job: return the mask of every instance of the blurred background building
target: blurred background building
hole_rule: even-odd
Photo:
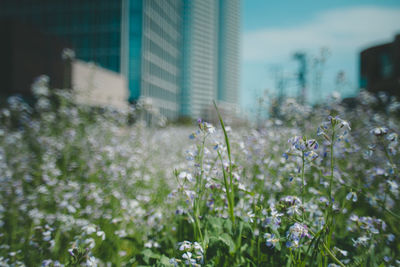
[[[128,108],[128,102],[126,101],[129,97],[125,77],[119,73],[114,72],[91,63],[80,60],[73,60],[71,64],[71,78],[72,87],[75,92],[77,103],[93,106],[108,106],[117,109],[124,109]]]
[[[239,72],[239,56],[240,4],[239,0],[194,0],[190,1],[184,1],[184,50],[183,73],[183,83],[181,113],[183,116],[195,117],[205,116],[209,107],[213,100],[217,100],[226,107],[230,104],[236,104],[238,100]]]
[[[397,35],[393,42],[371,47],[362,51],[360,55],[360,87],[366,89],[371,92],[376,93],[383,91],[396,96],[400,96],[400,35]]]
[[[102,67],[125,77],[129,93],[129,101],[133,103],[143,100],[150,103],[162,114],[171,119],[183,116],[194,117],[203,116],[214,99],[229,106],[235,106],[238,101],[239,77],[239,54],[240,0],[68,0],[1,0],[0,5],[0,19],[12,20],[31,25],[45,34],[65,41],[76,53],[76,58],[88,62],[93,62]],[[111,85],[109,91],[114,90]]]
[[[37,29],[15,21],[0,20],[0,34],[1,38],[0,45],[0,76],[1,80],[0,87],[0,96],[4,97],[11,94],[19,94],[26,97],[30,94],[30,89],[34,78],[45,73],[52,77],[51,82],[51,87],[56,88],[67,88],[71,86],[70,76],[72,67],[61,60],[61,54],[65,47],[69,47],[69,44],[60,39],[41,32]]]

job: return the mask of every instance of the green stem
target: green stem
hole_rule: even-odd
[[[333,153],[334,148],[334,144],[335,132],[333,127],[331,140],[330,147],[330,152],[331,160],[330,164],[331,170],[330,180],[329,189],[329,200],[331,203],[332,199],[332,187],[334,172],[334,153]]]
[[[305,187],[304,180],[304,174],[305,164],[304,151],[302,151],[302,167],[301,178],[302,182],[301,189],[301,198],[303,207],[302,214],[303,222],[305,218],[305,217],[304,210],[305,212],[304,205],[304,190],[305,192],[304,187]]]
[[[326,217],[326,223],[328,227],[328,234],[326,238],[326,245],[324,242],[324,245],[328,251],[330,250],[333,231],[333,219],[334,221],[333,207],[332,188],[334,173],[334,152],[335,132],[335,125],[332,125],[332,132],[330,146],[330,157],[331,155],[330,164],[330,170],[331,168],[329,187],[329,210]],[[326,266],[326,261],[325,264]]]
[[[204,239],[203,240],[203,235],[202,235],[200,222],[198,217],[196,214],[195,220],[195,224],[196,222],[197,229],[200,239],[201,243],[203,243]]]
[[[189,213],[189,217],[194,221],[194,228],[195,238],[196,240],[200,239],[202,243],[203,241],[203,237],[201,231],[201,227],[200,222],[196,214],[198,212],[194,211],[195,215],[194,213],[194,219]]]
[[[393,169],[395,176],[397,173],[397,168],[392,159],[392,158],[388,152],[386,146],[385,148],[384,144],[382,144],[384,148],[384,152],[386,157],[389,161],[390,162],[391,166]]]
[[[233,176],[233,166],[231,157],[231,153],[230,144],[226,129],[221,115],[215,102],[215,100],[213,103],[217,112],[220,123],[224,134],[228,157],[229,163],[229,169],[230,185],[229,183],[230,190],[225,193],[227,193],[228,201],[228,205],[230,201],[230,207],[229,207],[233,226],[235,226],[235,219],[233,210],[234,206],[234,197]],[[224,173],[224,175],[224,181],[226,178]],[[225,171],[223,167],[223,171],[225,174]],[[222,157],[220,155],[221,159],[222,161]]]
[[[228,208],[229,214],[232,222],[233,224],[235,219],[234,216],[234,211],[233,206],[232,195],[230,194],[230,190],[226,175],[226,172],[223,166],[223,160],[221,155],[219,151],[216,152],[218,153],[222,166],[224,182],[224,186],[226,191],[226,195],[228,202]]]
[[[204,136],[202,141],[200,159],[200,175],[198,178],[198,183],[196,188],[198,192],[197,191],[198,197],[198,202],[200,206],[201,201],[204,191],[205,187],[204,180],[204,155],[205,143],[207,136]]]
[[[199,218],[200,216],[200,208],[202,196],[204,189],[203,182],[204,170],[203,165],[204,167],[204,153],[205,141],[207,136],[203,136],[202,143],[200,149],[199,162],[200,160],[200,175],[197,175],[196,180],[196,198],[194,202],[194,218],[196,226],[196,239],[199,238],[202,243],[203,241],[203,236],[201,230],[201,226]]]
[[[400,215],[397,214],[388,209],[384,206],[384,203],[381,207],[387,212],[394,217],[400,220]]]
[[[343,267],[345,267],[345,265],[338,259],[337,258],[331,251],[325,243],[326,242],[322,242],[321,241],[322,245],[331,258],[338,264]],[[309,229],[309,232],[312,234],[310,235],[316,236],[313,231]],[[323,230],[321,230],[316,234],[319,235],[319,233]]]
[[[345,267],[345,265],[338,259],[337,258],[330,250],[326,245],[325,243],[322,243],[324,248],[325,248],[326,251],[333,260],[338,264],[343,267]]]
[[[260,265],[261,251],[260,247],[261,243],[261,239],[259,235],[257,238],[257,264]]]

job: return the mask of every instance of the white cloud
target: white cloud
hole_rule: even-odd
[[[315,52],[324,45],[334,50],[335,54],[354,52],[371,45],[392,40],[395,34],[400,32],[400,8],[388,8],[368,6],[362,6],[343,9],[337,9],[322,13],[317,16],[308,23],[298,26],[282,28],[267,28],[251,32],[245,33],[243,37],[243,54],[245,62],[268,62],[272,63],[281,61],[295,51],[302,50]]]

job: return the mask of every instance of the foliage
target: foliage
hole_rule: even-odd
[[[42,77],[32,86],[37,100],[32,107],[17,97],[9,97],[7,106],[0,111],[0,266],[251,266],[380,266],[400,264],[399,196],[398,145],[399,120],[397,116],[399,102],[380,94],[379,99],[363,91],[358,98],[359,104],[349,111],[335,99],[312,110],[289,98],[277,111],[280,117],[267,119],[258,130],[250,128],[232,129],[220,118],[220,130],[199,118],[195,132],[192,127],[147,128],[141,121],[129,126],[128,121],[136,114],[110,110],[95,110],[74,103],[73,95],[66,91],[48,90],[48,79]],[[379,112],[370,108],[379,101],[386,101],[386,109]]]

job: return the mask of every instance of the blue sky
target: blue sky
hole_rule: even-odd
[[[344,71],[346,79],[340,90],[343,96],[350,96],[356,94],[358,87],[358,55],[361,50],[369,46],[392,41],[396,33],[400,35],[400,0],[286,0],[278,1],[256,0],[242,0],[242,31],[241,54],[242,59],[241,72],[241,105],[245,110],[250,111],[254,105],[256,97],[262,95],[266,88],[272,93],[275,85],[274,75],[278,69],[279,75],[285,77],[287,94],[295,95],[298,87],[296,82],[297,62],[292,59],[293,53],[297,51],[305,52],[310,60],[308,67],[311,69],[312,58],[318,56],[322,47],[327,47],[329,51],[328,56],[323,68],[321,92],[312,92],[311,84],[308,89],[309,98],[313,97],[322,99],[331,93],[335,88],[335,77],[339,71]],[[312,83],[312,71],[309,71],[308,83]]]

